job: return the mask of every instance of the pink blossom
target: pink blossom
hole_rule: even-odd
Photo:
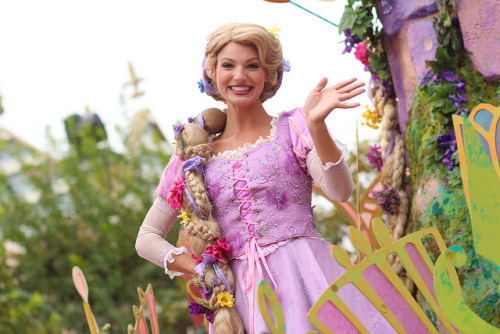
[[[225,262],[225,260],[223,260],[223,256],[229,257],[230,253],[230,245],[226,242],[226,238],[224,237],[213,244],[208,246],[205,251],[204,254],[206,254],[216,258],[219,262]]]
[[[168,192],[167,199],[168,204],[174,209],[176,209],[180,207],[183,208],[182,202],[183,194],[183,190],[185,186],[184,180],[180,177],[172,183],[170,188]]]
[[[363,65],[368,65],[368,53],[369,53],[368,49],[366,45],[366,40],[356,45],[354,54],[356,58],[357,59],[362,62]]]

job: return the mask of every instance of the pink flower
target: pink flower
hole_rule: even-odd
[[[369,53],[368,49],[366,45],[366,40],[356,45],[354,54],[356,58],[357,59],[362,62],[363,65],[367,65],[368,63],[368,53]]]
[[[183,190],[185,186],[184,180],[180,177],[172,183],[170,188],[168,192],[167,199],[168,204],[174,209],[181,208],[183,208],[182,202],[183,194]]]
[[[223,260],[223,256],[229,257],[230,253],[230,245],[226,242],[226,238],[224,237],[213,244],[208,246],[205,251],[204,254],[206,254],[216,258],[219,262],[225,262],[227,261]]]

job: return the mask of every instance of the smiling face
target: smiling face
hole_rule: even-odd
[[[217,53],[217,62],[215,74],[215,79],[219,93],[229,105],[236,107],[250,107],[256,105],[261,105],[260,96],[264,88],[264,84],[266,81],[266,72],[261,63],[256,48],[250,45],[233,42],[230,42]]]

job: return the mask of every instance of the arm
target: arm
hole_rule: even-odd
[[[311,176],[315,182],[330,199],[340,202],[344,202],[348,200],[354,188],[352,177],[349,169],[342,154],[339,160],[335,163],[329,163],[323,165],[314,148],[307,154],[307,167]],[[341,143],[334,144],[338,147],[342,145]]]
[[[184,274],[194,274],[195,261],[187,252],[185,247],[177,248],[165,240],[166,236],[177,219],[177,212],[172,209],[166,204],[164,199],[158,197],[146,216],[140,228],[136,242],[136,250],[140,256],[155,264],[164,268],[166,273],[172,278]]]
[[[366,90],[360,89],[365,83],[356,82],[356,79],[351,79],[326,88],[327,83],[327,79],[323,78],[307,97],[304,108],[305,110],[307,127],[310,133],[319,158],[324,165],[329,162],[336,163],[341,157],[341,151],[329,135],[325,122],[326,117],[336,108],[347,109],[358,107],[360,103],[348,103],[347,101],[359,95]]]

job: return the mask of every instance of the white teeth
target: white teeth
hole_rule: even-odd
[[[237,86],[233,86],[230,88],[234,91],[249,91],[250,89],[251,88],[247,86],[245,87]]]

